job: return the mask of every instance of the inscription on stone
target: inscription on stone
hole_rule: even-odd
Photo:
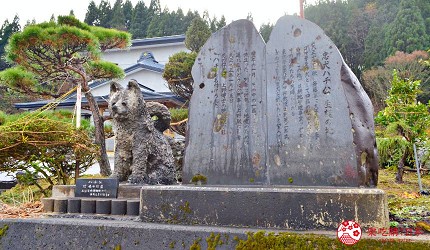
[[[196,87],[191,102],[189,112],[189,131],[197,131],[188,135],[187,153],[183,165],[188,167],[184,174],[191,180],[195,175],[199,174],[210,177],[208,181],[212,184],[244,184],[265,182],[265,146],[266,132],[264,62],[265,45],[258,32],[252,23],[246,20],[239,20],[215,33],[207,42],[201,50],[192,71]]]
[[[118,179],[77,179],[76,184],[75,193],[75,197],[82,197],[103,198],[117,198],[118,189],[119,183]]]
[[[286,178],[290,178],[290,182],[299,185],[306,185],[311,182],[320,185],[352,185],[357,182],[357,172],[353,175],[346,178],[344,174],[347,168],[357,169],[353,144],[353,137],[348,105],[341,82],[340,72],[343,61],[341,56],[336,47],[324,33],[314,24],[292,17],[286,17],[279,20],[273,30],[266,48],[267,84],[268,131],[275,131],[268,134],[268,149],[271,183],[280,184],[284,183]]]
[[[284,16],[279,19],[266,46],[250,21],[244,20],[236,21],[217,32],[209,39],[198,55],[192,73],[196,87],[190,103],[188,139],[184,162],[184,181],[191,180],[196,176],[204,177],[208,184],[242,184],[329,186],[376,186],[378,169],[373,120],[373,108],[369,98],[333,43],[318,26],[306,20],[291,16]]]

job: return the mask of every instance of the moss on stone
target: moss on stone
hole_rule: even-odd
[[[170,249],[174,249],[176,244],[176,241],[173,241],[169,243],[169,247]]]
[[[207,250],[215,250],[217,246],[220,246],[224,244],[224,242],[225,241],[221,240],[221,235],[219,234],[215,234],[212,232],[209,237],[206,238],[207,246]]]
[[[207,177],[201,174],[197,174],[193,176],[191,182],[195,184],[195,185],[200,184],[206,184],[207,182]]]
[[[202,239],[201,238],[197,238],[199,239],[194,240],[193,244],[190,246],[190,250],[201,250],[201,246],[200,243]]]
[[[328,250],[337,249],[391,249],[395,250],[402,249],[430,249],[430,242],[407,242],[399,240],[387,241],[389,240],[361,239],[359,242],[352,246],[347,246],[343,244],[337,239],[321,235],[307,234],[283,233],[276,234],[272,232],[267,234],[265,231],[261,231],[254,233],[247,233],[247,240],[242,240],[235,236],[235,240],[237,243],[235,250],[252,249],[326,249]]]
[[[188,201],[186,201],[184,205],[180,205],[179,208],[182,211],[187,214],[191,214],[192,212],[191,207],[190,209],[190,205]]]
[[[9,226],[8,225],[4,225],[1,229],[0,227],[0,240],[5,234],[6,236],[6,233],[9,228]]]

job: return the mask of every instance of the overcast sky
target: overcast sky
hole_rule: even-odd
[[[226,18],[227,24],[234,20],[246,18],[248,13],[252,13],[255,25],[259,28],[261,24],[269,22],[275,23],[278,18],[285,14],[294,14],[299,12],[299,0],[160,0],[162,9],[167,6],[170,11],[175,10],[180,6],[185,13],[190,9],[199,11],[200,15],[207,9],[211,17],[215,15],[219,19],[223,14]],[[7,18],[11,21],[17,13],[23,26],[27,20],[35,20],[38,22],[48,21],[53,13],[55,16],[62,15],[67,15],[73,9],[76,17],[83,21],[88,5],[91,0],[9,0],[7,1],[3,0],[0,9],[0,26]],[[139,0],[131,0],[133,7]],[[144,0],[145,4],[149,6],[150,0]],[[112,7],[116,0],[109,0]],[[97,6],[102,0],[94,0]],[[312,3],[316,0],[307,0],[306,3]]]

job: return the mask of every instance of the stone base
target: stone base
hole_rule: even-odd
[[[359,223],[364,228],[373,227],[377,228],[388,227],[389,221],[386,194],[380,189],[310,187],[261,187],[249,186],[243,187],[209,186],[143,186],[141,190],[141,198],[140,217],[142,221],[174,224],[195,225],[207,225],[245,227],[290,229],[295,230],[324,229],[336,229],[343,220],[353,220]]]
[[[242,239],[246,239],[246,232],[254,232],[257,230],[247,229],[170,225],[156,224],[128,221],[81,219],[74,218],[70,219],[58,218],[53,219],[4,219],[0,220],[0,249],[56,249],[60,250],[69,249],[164,249],[189,249],[193,246],[197,249],[208,249],[208,241],[215,241],[215,237],[219,237],[219,241],[224,242],[215,247],[217,250],[228,249],[234,249],[237,243],[233,238],[238,237]]]

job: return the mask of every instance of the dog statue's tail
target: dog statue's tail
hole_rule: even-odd
[[[154,119],[154,127],[162,133],[167,129],[170,127],[171,117],[170,111],[168,109],[165,105],[155,102],[147,102],[146,104],[146,108],[151,118],[156,116],[156,119]]]

